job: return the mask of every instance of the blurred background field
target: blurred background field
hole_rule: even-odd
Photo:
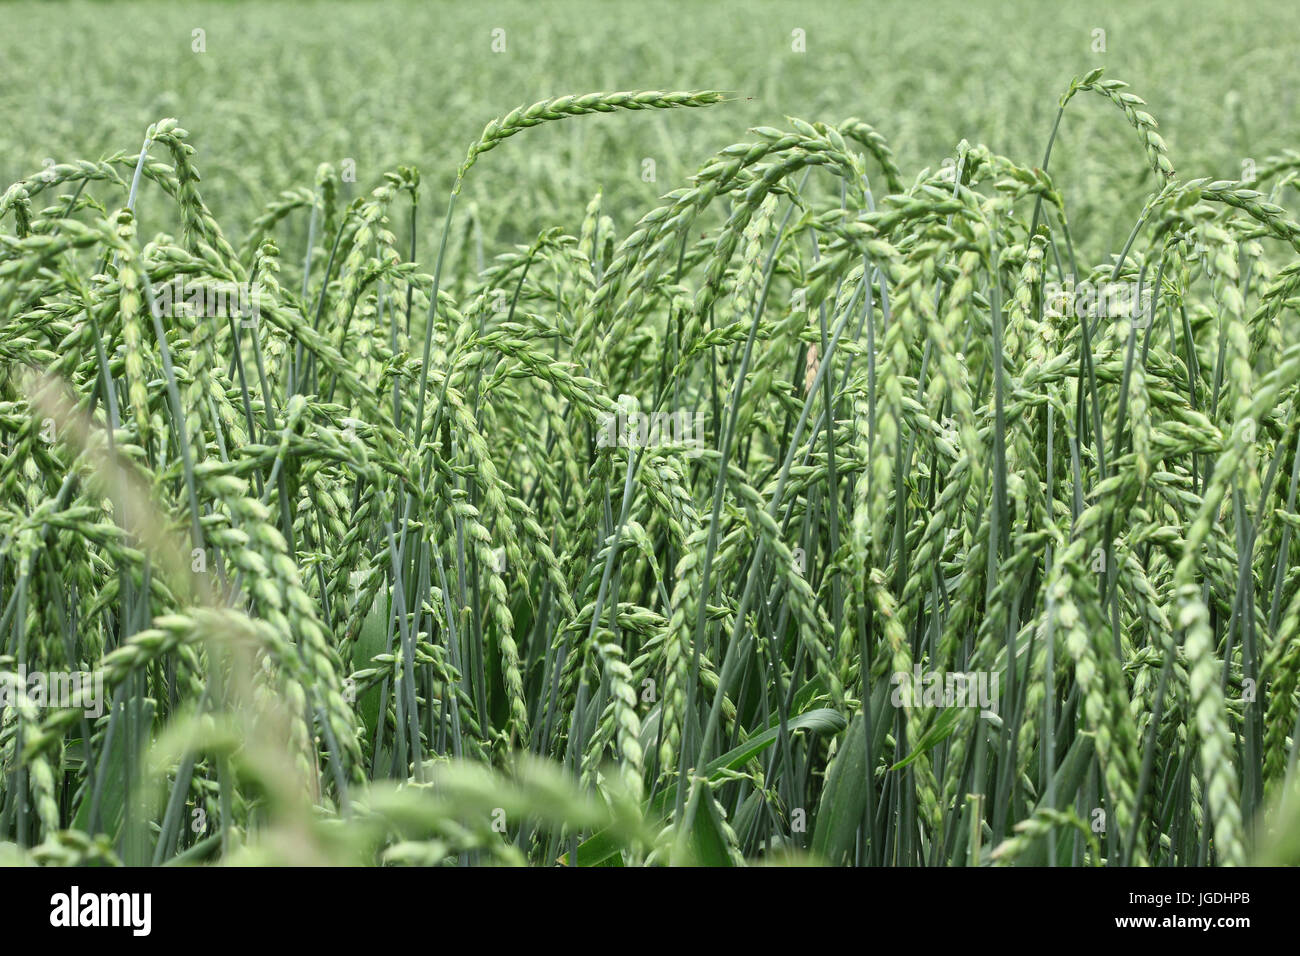
[[[723,89],[737,98],[721,109],[612,115],[598,122],[549,124],[511,142],[473,177],[467,192],[491,238],[526,242],[547,225],[576,229],[586,202],[598,187],[621,229],[753,125],[783,126],[786,116],[833,122],[857,115],[888,138],[907,179],[951,156],[962,137],[1030,166],[1040,160],[1059,96],[1071,78],[1097,66],[1130,83],[1159,122],[1180,177],[1240,178],[1244,158],[1258,161],[1299,141],[1294,77],[1300,36],[1300,6],[1282,0],[1242,5],[1214,0],[1159,4],[940,1],[936,3],[439,3],[0,3],[0,184],[32,175],[46,159],[63,162],[137,148],[148,123],[173,115],[190,131],[207,201],[227,230],[238,235],[281,189],[310,184],[319,163],[355,159],[358,192],[364,193],[400,163],[419,167],[432,195],[443,195],[463,151],[487,121],[513,107],[560,94],[615,89]],[[1051,168],[1082,243],[1096,252],[1121,242],[1151,184],[1130,130],[1099,100],[1070,111]],[[195,29],[204,30],[206,53],[192,52]],[[645,158],[655,160],[655,182],[643,181]],[[794,52],[795,30],[804,30],[805,53]],[[504,30],[505,52],[492,51],[497,29]],[[1105,52],[1095,52],[1095,30],[1105,30]]]

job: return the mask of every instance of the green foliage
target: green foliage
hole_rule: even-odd
[[[388,133],[358,159],[328,102],[369,60],[338,72],[329,46],[353,21],[339,13],[277,67],[291,76],[276,114],[235,98],[224,116],[202,95],[191,119],[148,121],[143,150],[55,164],[15,182],[0,197],[0,787],[0,862],[53,864],[712,865],[801,861],[864,865],[1179,865],[1296,862],[1296,721],[1300,719],[1299,346],[1300,226],[1292,212],[1300,156],[1281,151],[1212,179],[1241,134],[1167,145],[1144,101],[1082,53],[1049,94],[974,56],[949,113],[998,149],[961,141],[947,165],[917,155],[951,130],[897,102],[907,83],[872,63],[880,100],[847,108],[841,93],[811,96],[812,114],[871,118],[774,126],[734,73],[733,92],[618,92],[552,96],[478,126],[503,106],[470,79],[492,55],[488,30],[441,74],[453,90],[430,98],[409,29],[393,39],[397,65],[345,101]],[[20,109],[0,145],[121,149],[70,120],[89,100],[37,129]],[[201,60],[176,67],[183,90],[243,62],[221,47],[231,11],[214,7]],[[564,46],[566,27],[507,12],[503,25],[523,61]],[[825,54],[810,20],[808,53],[793,53],[784,26],[770,54],[845,71],[851,31],[828,31]],[[705,143],[752,120],[746,140],[712,153],[661,147],[673,129]],[[582,163],[635,166],[631,181],[600,191]],[[169,13],[141,35],[190,45]],[[981,112],[983,66],[1008,81]],[[694,78],[686,53],[663,54],[667,75]],[[657,187],[639,178],[658,136]],[[111,87],[127,93],[150,81],[143,69]],[[1207,79],[1179,101],[1223,96]],[[1102,189],[1089,162],[1128,182]],[[317,144],[286,121],[297,104]],[[778,17],[736,25],[740,42]]]

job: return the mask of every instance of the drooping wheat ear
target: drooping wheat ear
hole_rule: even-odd
[[[17,216],[24,214],[17,208],[21,203],[30,215],[30,199],[47,190],[63,185],[76,182],[106,182],[118,187],[125,193],[127,188],[111,162],[106,160],[96,162],[81,160],[72,163],[54,164],[8,187],[0,197],[0,219],[13,207]],[[18,235],[22,236],[26,233],[21,228]]]
[[[1072,829],[1080,834],[1088,848],[1091,861],[1094,866],[1101,864],[1101,854],[1096,834],[1072,809],[1060,810],[1045,807],[1037,809],[1032,816],[1015,825],[1016,836],[1007,839],[993,850],[991,856],[994,862],[1000,865],[1014,865],[1017,859],[1039,840],[1053,835],[1057,827]]]
[[[459,194],[465,176],[481,154],[494,148],[507,138],[525,129],[547,122],[598,112],[608,113],[621,110],[668,109],[681,107],[692,108],[716,104],[724,99],[724,93],[713,91],[678,92],[642,91],[638,92],[593,93],[579,96],[569,95],[537,102],[530,106],[517,108],[506,115],[490,121],[479,138],[470,148],[457,174],[452,194]]]
[[[270,521],[270,509],[249,495],[246,481],[224,472],[217,462],[209,462],[194,469],[205,490],[227,509],[244,537],[244,545],[230,550],[227,556],[233,566],[246,574],[246,584],[262,616],[286,648],[278,662],[304,686],[327,747],[336,763],[336,771],[342,781],[359,783],[362,779],[361,756],[356,734],[357,725],[349,702],[344,699],[341,662],[319,619],[315,604],[303,587],[300,570],[288,554],[288,546],[282,533]]]
[[[162,120],[150,128],[145,138],[165,146],[171,154],[179,186],[179,200],[182,215],[194,241],[201,243],[214,250],[221,263],[238,279],[245,278],[244,270],[235,252],[226,240],[217,222],[199,194],[198,185],[200,178],[190,158],[195,149],[185,141],[189,134],[179,126],[176,120],[170,118]]]
[[[889,193],[900,193],[904,189],[901,172],[895,161],[893,152],[884,136],[873,127],[857,118],[848,118],[834,127],[842,134],[865,148],[883,169]]]
[[[1087,91],[1094,92],[1106,98],[1123,111],[1130,124],[1137,130],[1142,139],[1148,162],[1160,182],[1173,179],[1175,170],[1167,155],[1167,146],[1156,130],[1158,124],[1152,115],[1138,108],[1146,105],[1145,101],[1134,93],[1124,92],[1129,85],[1121,80],[1101,80],[1103,70],[1099,68],[1073,80],[1059,102],[1062,110],[1077,93]]]
[[[1290,244],[1296,251],[1300,252],[1300,224],[1288,216],[1285,208],[1269,201],[1265,195],[1255,190],[1239,188],[1237,184],[1229,181],[1209,181],[1205,179],[1189,181],[1182,186],[1183,191],[1198,193],[1203,199],[1224,204],[1241,210],[1263,225],[1270,235]]]

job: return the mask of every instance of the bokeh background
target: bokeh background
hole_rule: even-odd
[[[491,239],[526,242],[545,225],[576,229],[584,205],[598,187],[621,230],[752,125],[784,126],[785,116],[834,122],[856,115],[886,135],[908,180],[943,161],[964,137],[1028,165],[1042,156],[1059,95],[1072,77],[1100,65],[1148,100],[1181,177],[1240,178],[1244,159],[1259,161],[1299,141],[1295,86],[1300,6],[1287,0],[1241,3],[1212,0],[1170,3],[933,2],[503,3],[381,2],[189,3],[0,2],[0,184],[34,174],[48,158],[60,162],[137,149],[148,123],[174,115],[191,134],[207,201],[226,230],[238,235],[280,190],[311,184],[318,163],[355,159],[358,191],[368,190],[399,163],[418,166],[433,195],[443,194],[468,144],[492,116],[553,95],[615,89],[721,89],[735,92],[734,101],[708,110],[621,115],[545,126],[507,143],[476,171],[466,192]],[[1114,107],[1088,96],[1068,112],[1050,168],[1066,196],[1077,238],[1095,252],[1122,242],[1151,186],[1139,142]],[[655,159],[655,182],[642,180],[645,158]],[[204,31],[205,53],[193,52],[195,29]],[[505,51],[494,52],[494,30],[504,30]],[[795,30],[803,30],[805,52],[795,52]]]

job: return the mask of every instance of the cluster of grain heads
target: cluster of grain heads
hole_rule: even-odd
[[[9,856],[44,863],[716,864],[796,857],[861,865],[1235,865],[1295,846],[1296,725],[1300,711],[1300,516],[1300,345],[1289,331],[1300,283],[1300,226],[1277,198],[1300,166],[1286,154],[1265,162],[1254,184],[1179,179],[1143,100],[1095,70],[1069,85],[1039,167],[967,143],[908,184],[883,133],[861,120],[754,128],[635,223],[616,223],[598,193],[568,221],[484,261],[480,211],[455,204],[483,155],[532,126],[590,114],[724,105],[721,93],[599,93],[546,100],[490,121],[458,167],[441,230],[426,241],[420,174],[403,166],[348,203],[333,165],[271,201],[241,241],[230,242],[200,192],[199,155],[174,119],[151,126],[139,153],[51,166],[0,195],[0,842]],[[1086,92],[1121,109],[1157,182],[1121,250],[1093,267],[1082,261],[1061,187],[1046,172],[1065,108]],[[174,232],[142,237],[135,209],[144,189],[171,214]]]

